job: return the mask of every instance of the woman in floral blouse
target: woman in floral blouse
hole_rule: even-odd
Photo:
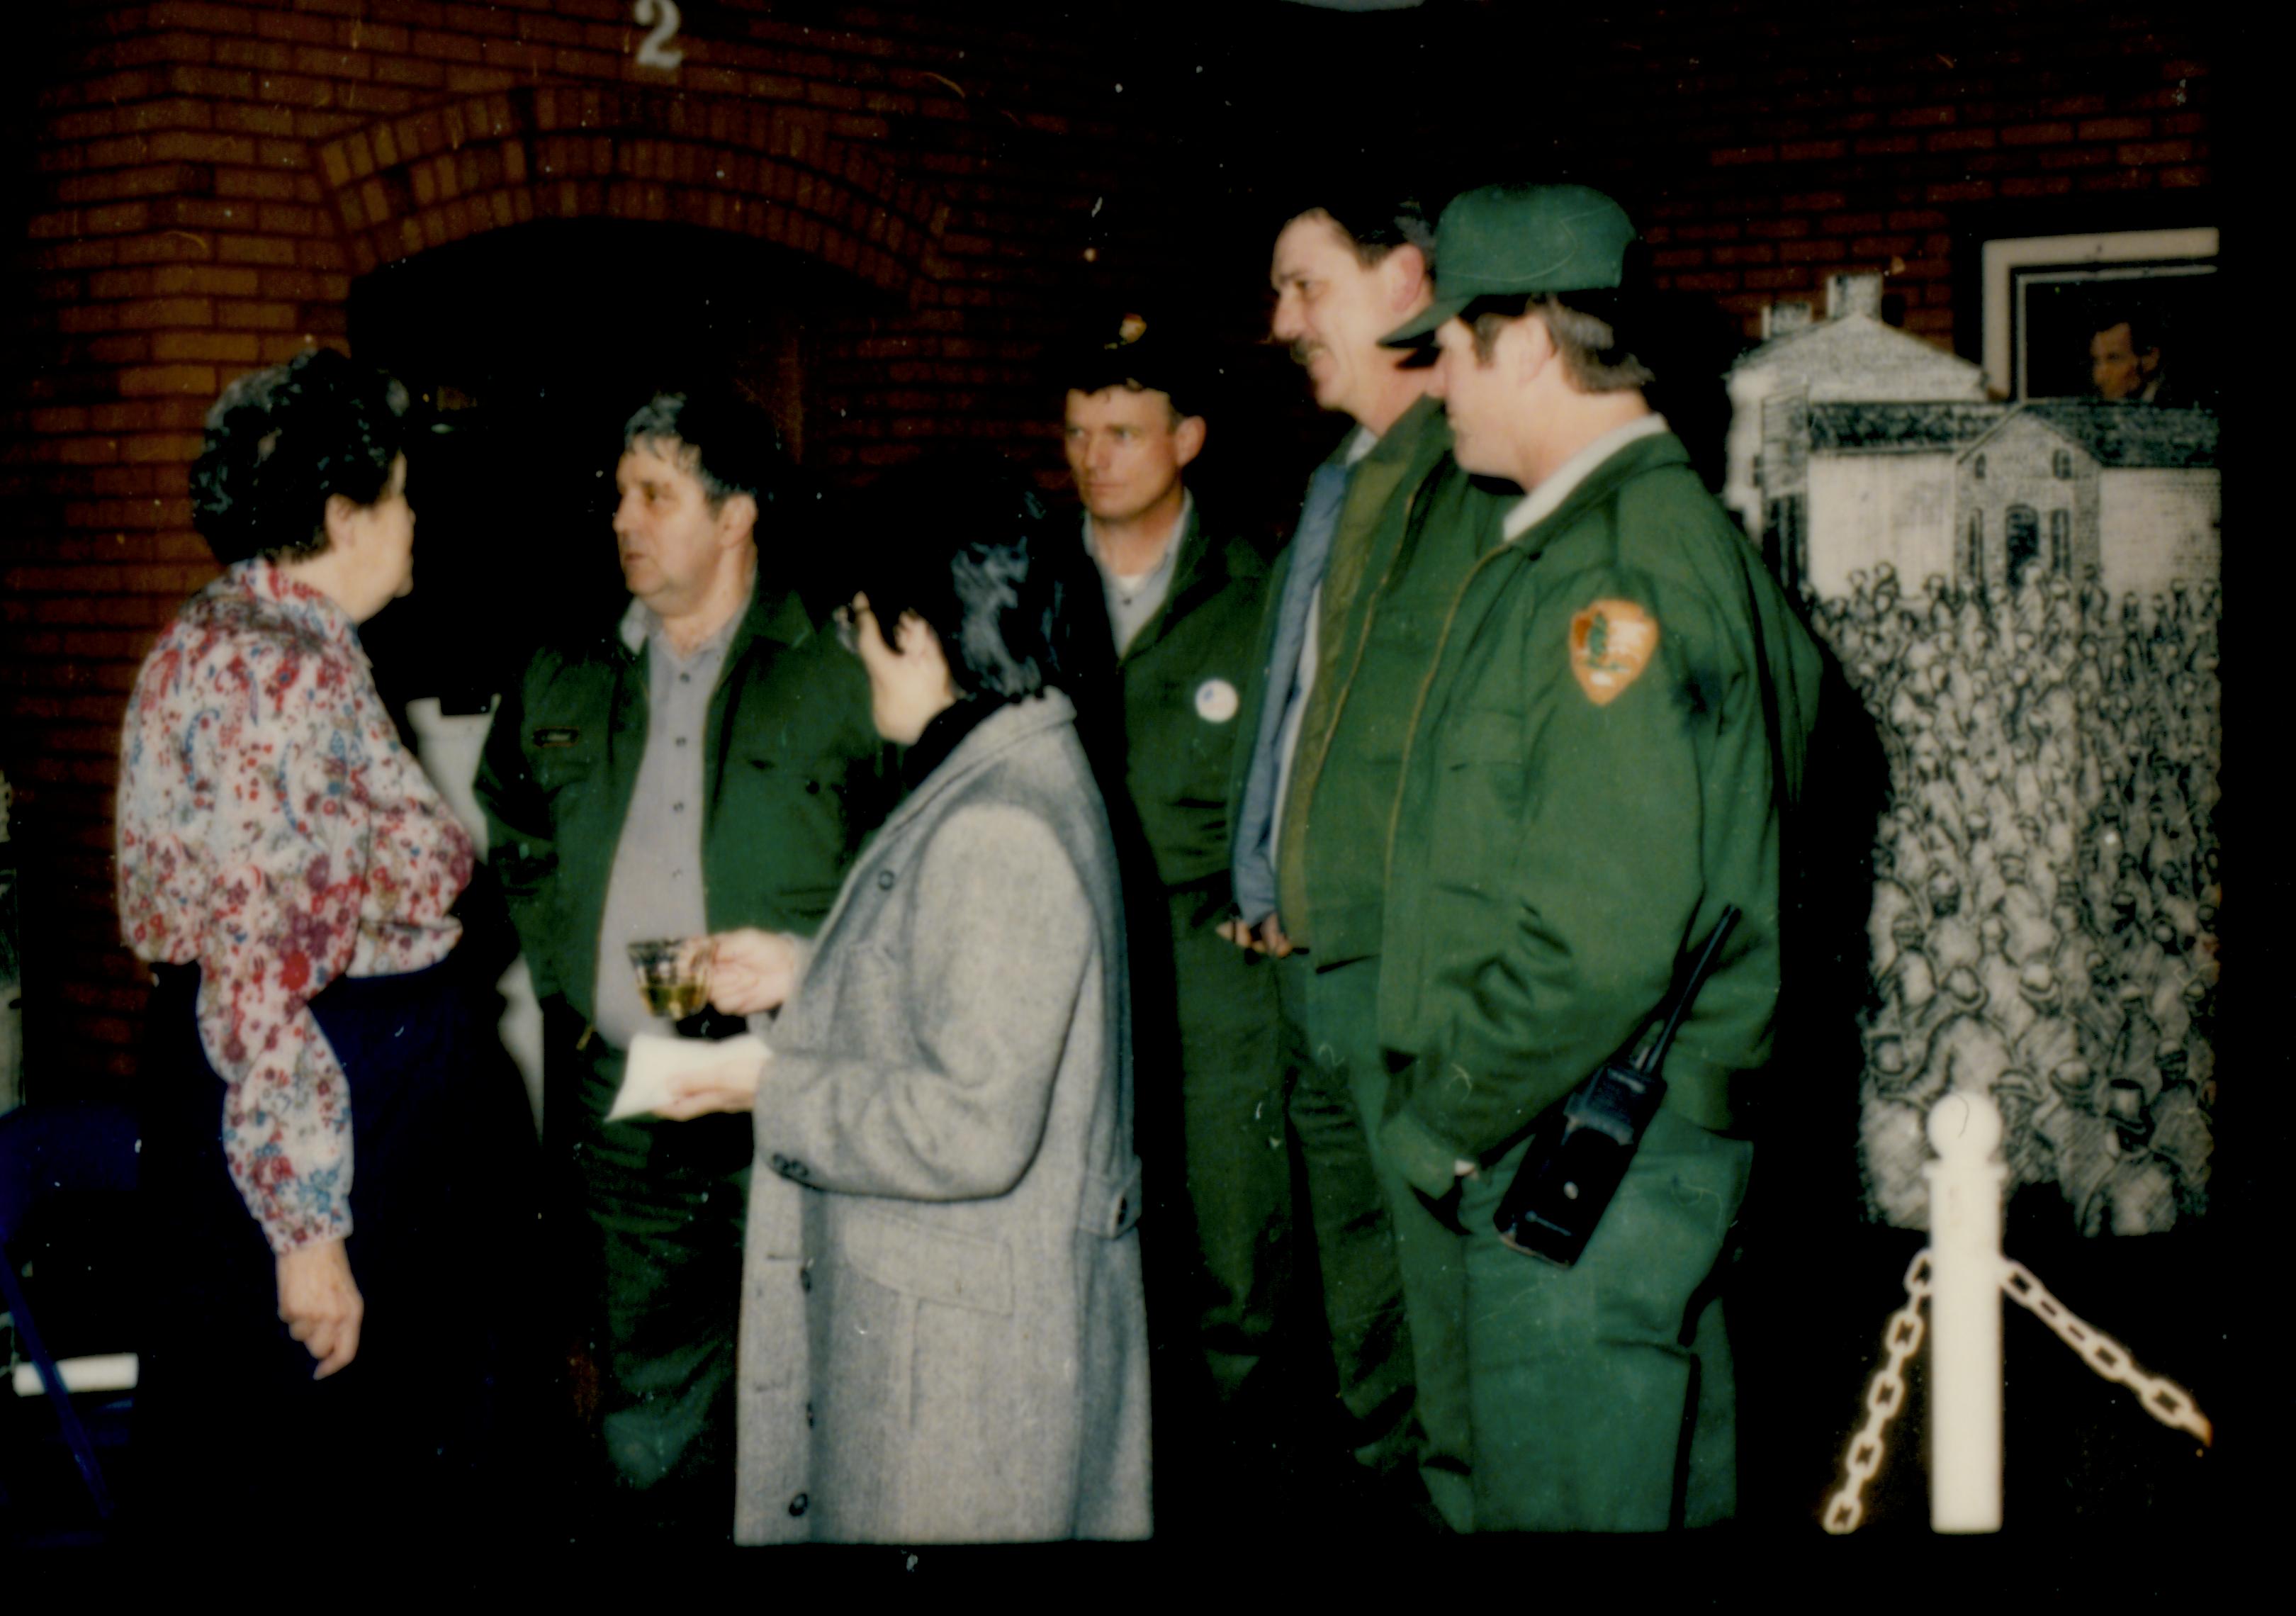
[[[473,844],[400,741],[373,684],[356,628],[412,587],[414,515],[406,497],[407,397],[400,384],[339,354],[321,349],[234,382],[213,408],[192,480],[197,522],[226,571],[188,603],[144,663],[127,716],[118,803],[118,900],[126,941],[159,975],[144,1070],[144,1184],[157,1254],[135,1438],[146,1493],[169,1521],[235,1513],[307,1487],[371,1497],[386,1513],[442,1502],[479,1471],[491,1338],[463,1301],[483,1294],[478,1262],[503,1260],[507,1196],[532,1136],[482,997],[452,962],[461,924],[450,913],[473,871]]]

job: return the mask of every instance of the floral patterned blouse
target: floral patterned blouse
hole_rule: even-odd
[[[118,797],[118,899],[125,941],[146,962],[200,965],[198,1028],[209,1063],[225,1080],[222,1143],[236,1184],[276,1252],[348,1234],[352,1112],[343,1072],[308,1004],[336,978],[389,975],[421,969],[446,958],[461,929],[448,914],[473,870],[472,841],[401,742],[376,691],[352,621],[330,598],[260,559],[234,566],[188,603],[144,663],[128,707]]]

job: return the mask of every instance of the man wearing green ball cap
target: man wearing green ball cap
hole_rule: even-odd
[[[1614,200],[1582,185],[1503,185],[1467,192],[1440,218],[1431,306],[1383,339],[1391,347],[1432,344],[1460,466],[1525,489],[1438,627],[1433,668],[1411,724],[1390,841],[1378,1020],[1395,1076],[1378,1128],[1422,1379],[1463,1364],[1472,1423],[1470,1530],[1650,1530],[1726,1520],[1735,1510],[1734,1394],[1716,1290],[1754,1152],[1738,1128],[1740,1106],[1769,1058],[1779,973],[1781,821],[1799,795],[1820,670],[1817,651],[1746,538],[1700,483],[1681,443],[1645,401],[1626,264],[1635,229]],[[1744,915],[1671,1048],[1665,1098],[1581,1259],[1566,1268],[1506,1247],[1493,1226],[1496,1208],[1557,1104],[1612,1054],[1639,1041],[1684,957],[1696,955],[1728,904]]]

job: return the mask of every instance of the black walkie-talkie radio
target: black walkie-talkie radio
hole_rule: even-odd
[[[1660,1071],[1671,1042],[1742,912],[1726,906],[1698,960],[1662,1006],[1666,1017],[1659,1031],[1632,1055],[1623,1050],[1607,1061],[1558,1106],[1559,1115],[1547,1120],[1501,1202],[1494,1220],[1504,1244],[1569,1267],[1579,1258],[1627,1171],[1641,1136],[1661,1103],[1666,1087]]]

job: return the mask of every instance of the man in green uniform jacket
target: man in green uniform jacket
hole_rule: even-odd
[[[734,1343],[750,1143],[746,1118],[606,1121],[635,1032],[662,1031],[636,997],[627,943],[750,926],[808,933],[824,917],[858,844],[889,808],[893,778],[858,664],[814,624],[796,594],[761,570],[756,529],[776,489],[770,422],[726,397],[666,395],[632,418],[618,473],[617,546],[633,599],[618,628],[537,654],[494,722],[476,787],[489,818],[490,850],[545,1016],[546,1130],[589,1236],[571,1264],[598,1371],[601,1423],[622,1517],[719,1540],[731,1535]]]
[[[1229,945],[1218,929],[1231,910],[1227,791],[1242,724],[1240,715],[1266,598],[1268,566],[1248,542],[1212,538],[1183,476],[1205,443],[1204,367],[1183,336],[1134,316],[1078,345],[1063,360],[1065,450],[1086,513],[1083,540],[1103,583],[1123,698],[1125,792],[1152,869],[1132,873],[1131,958],[1142,1156],[1148,1173],[1151,1324],[1161,1366],[1157,1390],[1160,1525],[1232,1524],[1237,1505],[1262,1501],[1294,1389],[1273,1358],[1282,1296],[1292,1268],[1291,1164],[1283,1136],[1274,964]]]
[[[1312,480],[1280,585],[1247,710],[1257,718],[1257,742],[1239,780],[1234,859],[1238,940],[1277,956],[1290,1087],[1288,1116],[1300,1144],[1347,1440],[1363,1467],[1402,1484],[1379,1508],[1414,1503],[1413,1469],[1434,1495],[1464,1487],[1464,1381],[1414,1369],[1406,1307],[1412,1284],[1437,1283],[1427,1265],[1398,1266],[1374,1136],[1387,1087],[1375,1028],[1387,826],[1411,708],[1431,660],[1438,616],[1496,519],[1497,502],[1459,471],[1427,368],[1404,365],[1379,338],[1429,302],[1431,238],[1414,208],[1357,198],[1297,215],[1277,236],[1270,275],[1278,298],[1272,331],[1307,371],[1320,406],[1349,415],[1357,426]]]
[[[1581,186],[1492,187],[1462,195],[1443,215],[1437,300],[1390,341],[1438,341],[1439,379],[1462,464],[1529,489],[1448,608],[1412,727],[1392,833],[1379,1014],[1381,1038],[1401,1064],[1380,1124],[1382,1152],[1414,1192],[1393,1205],[1398,1220],[1442,1233],[1402,1251],[1436,1251],[1458,1279],[1452,1317],[1414,1331],[1422,1359],[1451,1355],[1466,1366],[1472,1425],[1472,1530],[1653,1530],[1724,1520],[1734,1508],[1734,1404],[1728,1349],[1713,1287],[1744,1191],[1752,1147],[1733,1133],[1736,1091],[1767,1063],[1777,994],[1782,821],[1799,795],[1821,664],[1813,641],[1640,391],[1651,374],[1620,340],[1617,292],[1632,228],[1614,201]],[[1648,1027],[1682,959],[1701,947],[1729,904],[1744,915],[1672,1048],[1665,1100],[1578,1265],[1565,1269],[1503,1246],[1492,1219],[1545,1112]]]

